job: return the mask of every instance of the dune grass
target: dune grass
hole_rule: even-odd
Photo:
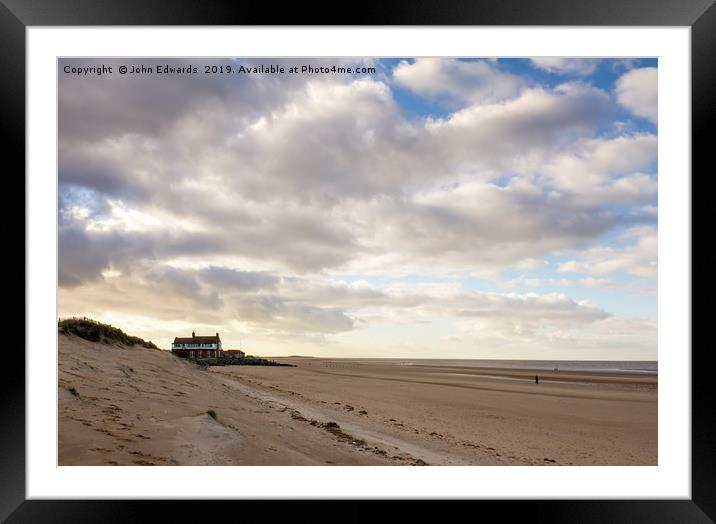
[[[138,337],[129,335],[124,332],[120,329],[85,317],[73,317],[62,319],[58,323],[58,329],[59,333],[68,334],[72,334],[93,342],[117,343],[129,346],[136,345],[152,349],[158,349],[156,345],[150,341],[146,341]]]

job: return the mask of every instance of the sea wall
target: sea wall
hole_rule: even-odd
[[[295,367],[295,365],[277,362],[261,358],[253,357],[243,357],[239,358],[235,357],[222,357],[218,358],[213,358],[187,359],[201,366],[225,366],[229,365],[260,366],[276,366]]]

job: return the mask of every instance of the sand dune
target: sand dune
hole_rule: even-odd
[[[96,344],[71,336],[59,335],[59,465],[458,465],[657,464],[656,377],[626,377],[604,373],[567,373],[551,378],[547,372],[539,385],[530,382],[532,372],[440,366],[398,366],[386,363],[300,358],[286,359],[299,367],[216,367],[205,370],[164,351]]]
[[[416,463],[415,457],[373,448],[353,439],[340,428],[327,427],[328,419],[309,419],[280,403],[246,395],[235,380],[208,372],[165,351],[123,347],[92,343],[73,336],[59,335],[59,404],[58,465],[383,465]],[[216,420],[206,413],[210,410],[215,412]]]

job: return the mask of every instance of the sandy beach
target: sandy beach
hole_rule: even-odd
[[[97,344],[68,335],[59,335],[59,465],[613,465],[657,465],[657,376],[649,375],[578,371],[539,371],[540,384],[534,384],[535,371],[427,363],[407,365],[392,361],[303,358],[275,359],[297,367],[228,366],[203,369],[165,351]]]

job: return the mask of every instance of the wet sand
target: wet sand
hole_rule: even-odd
[[[334,419],[360,436],[422,448],[425,460],[432,464],[599,465],[657,465],[657,376],[600,372],[540,371],[441,365],[405,365],[377,360],[290,358],[276,360],[297,364],[297,368],[215,367],[211,372],[236,378],[302,410],[314,410]],[[540,377],[539,385],[534,382],[535,373]]]
[[[59,408],[58,465],[597,465],[652,465],[657,463],[657,377],[596,373],[540,372],[540,384],[534,384],[534,372],[440,365],[404,366],[378,361],[356,361],[304,358],[278,359],[298,367],[227,366],[204,369],[164,351],[96,344],[71,336],[59,335]]]

